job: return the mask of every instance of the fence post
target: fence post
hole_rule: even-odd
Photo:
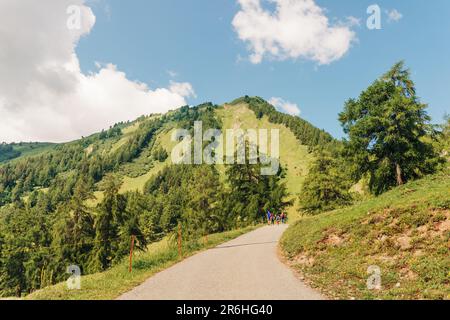
[[[178,227],[178,249],[179,257],[181,260],[182,256],[182,233],[181,224],[179,224]]]
[[[133,234],[131,237],[130,251],[129,264],[129,271],[131,274],[132,270],[132,261],[134,245],[135,240],[135,236]]]

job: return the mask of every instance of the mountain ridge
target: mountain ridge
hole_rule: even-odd
[[[175,144],[169,140],[171,131],[175,126],[186,127],[190,124],[182,118],[184,113],[193,113],[193,117],[197,117],[197,113],[210,112],[209,116],[201,116],[206,123],[211,122],[213,118],[217,118],[219,127],[226,126],[232,129],[238,119],[232,119],[233,108],[241,110],[245,106],[243,127],[248,128],[265,126],[269,128],[277,126],[282,129],[285,136],[289,136],[290,143],[296,143],[289,133],[293,134],[297,140],[296,146],[308,146],[298,151],[297,155],[301,159],[306,157],[310,160],[309,152],[312,146],[334,139],[328,133],[315,127],[308,122],[298,117],[282,114],[262,98],[245,96],[237,99],[228,104],[221,106],[206,103],[190,108],[186,106],[169,112],[165,114],[142,116],[133,121],[116,123],[107,130],[103,130],[70,142],[55,144],[42,144],[42,148],[37,150],[32,154],[24,154],[0,164],[0,183],[7,181],[3,186],[3,190],[12,193],[17,185],[25,190],[18,196],[23,196],[37,190],[49,188],[51,182],[61,174],[85,166],[90,168],[85,168],[96,183],[101,181],[104,172],[115,171],[119,169],[126,180],[122,192],[143,188],[146,179],[167,165],[167,161],[160,162],[152,160],[152,150],[156,147],[163,147],[168,153]],[[50,179],[39,179],[43,168],[47,162],[52,161],[59,157],[57,165],[46,172]],[[293,163],[292,170],[296,170],[295,175],[303,176],[307,169],[307,163],[299,164],[300,170]],[[16,173],[5,179],[5,171],[9,170]],[[31,173],[33,177],[29,179],[29,171],[41,171],[40,175],[36,172]],[[225,124],[220,124],[223,118],[227,119]],[[294,191],[294,185],[291,185],[290,192]],[[294,179],[292,184],[297,183],[299,179]],[[297,129],[295,133],[291,128]]]

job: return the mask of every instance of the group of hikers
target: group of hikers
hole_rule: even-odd
[[[275,224],[279,225],[281,222],[281,224],[285,224],[287,221],[287,214],[284,212],[280,213],[282,214],[277,214],[271,213],[268,209],[267,214],[267,219],[268,225],[275,225]]]

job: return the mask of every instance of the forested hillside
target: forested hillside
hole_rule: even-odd
[[[332,140],[331,136],[298,118],[282,115],[262,99],[245,97],[240,100],[225,107],[208,103],[194,107],[184,107],[163,115],[144,116],[132,122],[114,124],[109,129],[69,143],[54,145],[43,152],[28,156],[16,154],[14,160],[0,165],[0,289],[3,296],[22,295],[66,279],[66,267],[71,264],[80,265],[83,275],[104,270],[120,262],[129,250],[130,236],[135,236],[138,250],[145,250],[149,244],[171,234],[181,226],[185,239],[195,239],[207,234],[243,227],[261,222],[267,209],[280,212],[292,204],[293,194],[297,193],[311,158],[307,149],[325,141]],[[174,128],[193,130],[194,121],[203,121],[203,129],[213,128],[254,127],[279,126],[297,147],[281,145],[281,168],[276,176],[260,176],[259,165],[210,166],[204,165],[171,165],[170,154],[173,143],[169,139]],[[238,113],[242,115],[240,119],[232,118]]]

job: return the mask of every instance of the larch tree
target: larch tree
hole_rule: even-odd
[[[404,67],[404,62],[398,62],[390,70],[360,94],[359,99],[351,99],[346,102],[344,111],[339,115],[339,119],[348,137],[346,144],[346,152],[354,160],[357,176],[369,175],[369,188],[374,194],[379,194],[396,185],[401,185],[407,181],[431,173],[435,170],[438,158],[431,144],[424,139],[429,135],[431,128],[429,124],[430,118],[426,111],[427,105],[420,102],[417,96],[414,83],[410,78],[410,71]]]

